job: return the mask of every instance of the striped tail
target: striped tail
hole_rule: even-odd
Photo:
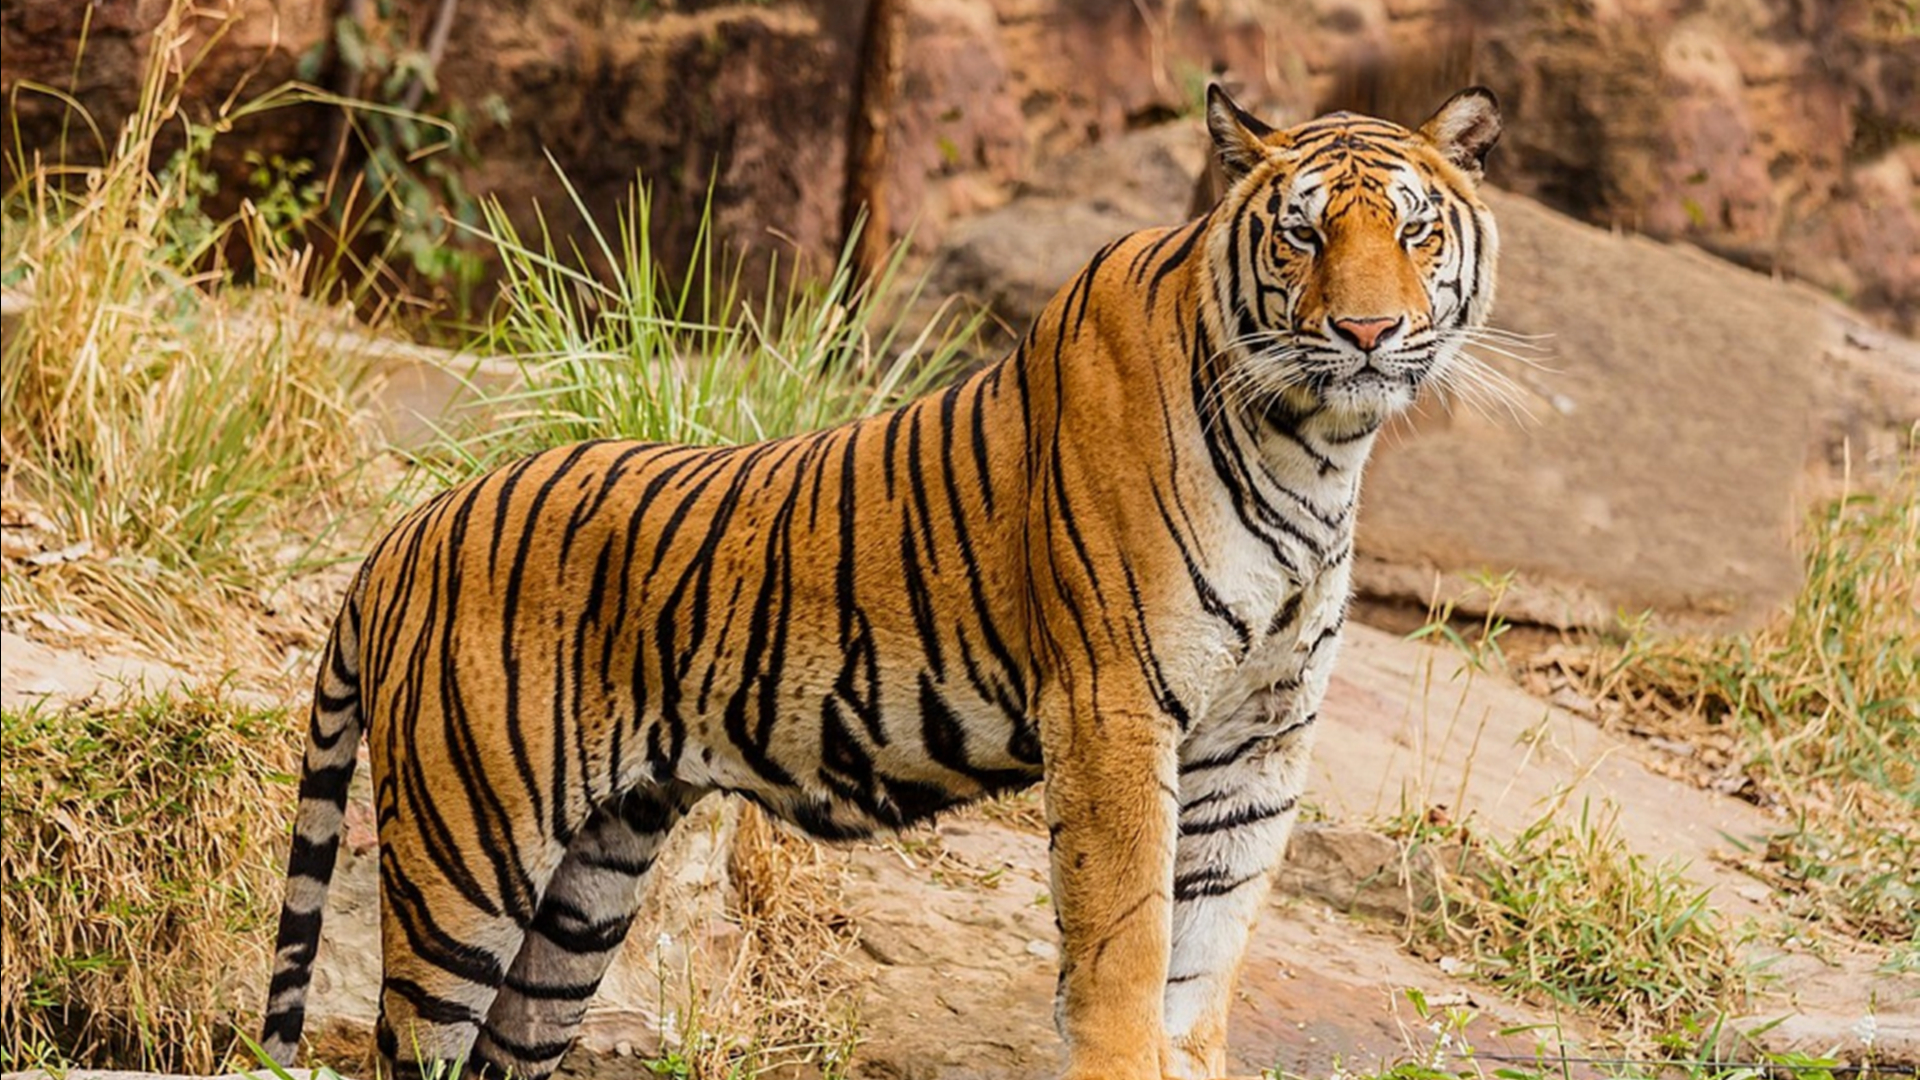
[[[280,1066],[294,1065],[305,1020],[307,993],[321,935],[323,907],[339,849],[349,788],[363,726],[360,695],[359,610],[360,581],[355,586],[334,625],[316,682],[288,868],[287,888],[278,929],[275,967],[269,991],[260,1047]]]

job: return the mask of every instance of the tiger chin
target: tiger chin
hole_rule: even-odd
[[[1221,1077],[1227,1070],[1226,1018],[1248,939],[1296,815],[1320,707],[1344,625],[1360,475],[1379,425],[1446,373],[1489,310],[1498,237],[1475,188],[1501,123],[1490,92],[1457,93],[1419,130],[1343,113],[1278,131],[1211,89],[1206,119],[1230,189],[1207,217],[1110,242],[1055,296],[1013,354],[937,394],[827,431],[734,448],[593,442],[543,452],[433,497],[377,542],[348,592],[319,667],[262,1046],[281,1064],[295,1057],[358,741],[368,739],[379,833],[383,972],[376,1040],[388,1077],[462,1060],[469,1073],[543,1079],[557,1067],[640,902],[647,873],[673,825],[704,796],[733,792],[818,838],[855,839],[1044,778],[1053,892],[1063,947],[1056,1010],[1069,1080]]]

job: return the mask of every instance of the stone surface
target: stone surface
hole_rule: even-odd
[[[1521,333],[1547,335],[1538,368],[1517,365],[1484,348],[1476,351],[1523,387],[1530,419],[1432,405],[1383,439],[1368,475],[1360,528],[1362,550],[1389,563],[1464,572],[1519,570],[1524,578],[1514,611],[1558,626],[1586,621],[1596,604],[1575,602],[1559,613],[1537,582],[1563,583],[1593,598],[1601,611],[1655,609],[1677,619],[1752,620],[1792,593],[1799,576],[1792,540],[1802,510],[1798,488],[1812,428],[1813,374],[1831,330],[1815,297],[1680,248],[1603,232],[1494,191],[1488,196],[1503,235],[1503,261],[1493,323]]]
[[[97,650],[94,656],[76,649],[59,649],[10,631],[0,633],[0,704],[9,709],[29,708],[40,702],[59,703],[117,699],[132,694],[151,694],[188,684],[190,676],[162,662]],[[59,638],[65,628],[57,626],[39,630]]]
[[[1661,775],[1657,750],[1533,698],[1495,674],[1469,671],[1460,655],[1354,624],[1324,708],[1305,804],[1321,820],[1304,824],[1253,939],[1232,1018],[1232,1065],[1248,1072],[1277,1065],[1301,1076],[1369,1068],[1432,1051],[1433,1037],[1405,999],[1416,988],[1435,1006],[1470,1006],[1477,1014],[1473,1041],[1481,1051],[1530,1056],[1536,1047],[1524,1028],[1546,1034],[1550,1048],[1575,1053],[1594,1033],[1548,1008],[1509,1000],[1463,977],[1463,965],[1422,961],[1403,948],[1404,912],[1419,904],[1424,875],[1399,842],[1355,824],[1393,814],[1442,812],[1494,835],[1508,835],[1544,816],[1616,809],[1615,829],[1635,852],[1679,862],[1732,923],[1770,926],[1786,909],[1721,857],[1786,824],[1747,804]],[[862,1035],[854,1075],[882,1080],[1025,1080],[1053,1073],[1061,1051],[1051,1020],[1058,940],[1052,924],[1044,832],[989,810],[963,813],[892,843],[865,844],[827,854],[845,882],[839,902],[862,942],[854,957]],[[716,799],[675,833],[617,968],[590,1010],[581,1048],[567,1061],[568,1076],[628,1080],[647,1075],[635,1055],[656,1052],[663,1009],[724,981],[689,954],[728,955],[725,903],[729,813]],[[1853,1024],[1875,1012],[1883,1064],[1907,1064],[1920,1009],[1920,978],[1877,969],[1885,954],[1826,939],[1820,949],[1767,957],[1774,979],[1760,987],[1742,1031],[1790,1020],[1756,1037],[1771,1049],[1858,1051]],[[313,1050],[350,1075],[365,1075],[378,967],[374,841],[364,765],[356,778],[312,997]],[[81,1074],[89,1080],[114,1080],[131,1074]],[[20,653],[7,641],[6,666]]]
[[[1363,107],[1417,123],[1451,90],[1477,80],[1499,93],[1508,119],[1504,148],[1491,165],[1495,181],[1592,222],[1694,241],[1754,268],[1804,277],[1913,332],[1920,304],[1914,157],[1920,138],[1920,39],[1897,0],[1618,0],[1570,7],[1555,0],[1213,0],[1197,4],[1096,4],[1075,0],[910,0],[889,194],[895,231],[927,250],[965,215],[1000,203],[1047,160],[1198,109],[1203,84],[1216,74],[1277,119],[1298,119],[1325,107]],[[459,7],[427,112],[464,116],[470,153],[439,158],[473,193],[495,195],[523,230],[536,224],[528,201],[538,197],[560,232],[579,230],[548,155],[598,213],[611,214],[639,170],[654,189],[655,234],[670,257],[686,251],[709,190],[722,237],[816,259],[838,247],[847,119],[865,4],[810,0],[765,3],[470,0]],[[12,91],[26,79],[70,91],[108,140],[133,105],[164,0],[75,5],[65,0],[19,0],[0,12],[1,86],[28,152],[52,153],[62,139],[83,159],[95,141],[56,96]],[[332,7],[317,0],[231,0],[239,17],[190,77],[185,113],[206,122],[243,86],[260,93],[302,73],[333,86]],[[243,119],[214,155],[228,203],[246,190],[243,149],[295,159],[322,157],[335,122],[322,108],[301,106]],[[369,33],[391,50],[421,49],[439,5],[433,0],[381,4]],[[207,41],[221,5],[207,5],[191,45]],[[90,41],[80,64],[73,57],[83,24]],[[378,71],[357,92],[379,97]]]
[[[1436,896],[1432,853],[1425,849],[1410,854],[1405,845],[1370,828],[1317,821],[1298,825],[1291,839],[1285,862],[1275,882],[1279,890],[1320,901],[1337,911],[1403,924],[1415,913],[1429,910]]]
[[[959,296],[988,306],[1003,332],[990,336],[993,348],[1009,348],[1054,295],[1106,241],[1136,230],[1179,221],[1208,152],[1205,134],[1194,124],[1169,124],[1131,133],[1062,157],[1037,170],[1014,200],[999,208],[967,219],[954,228],[930,265],[929,292],[937,296]]]

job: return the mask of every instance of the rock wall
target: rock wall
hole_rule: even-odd
[[[892,221],[930,250],[958,219],[1005,202],[1038,165],[1070,150],[1193,110],[1206,80],[1219,75],[1284,119],[1332,105],[1359,104],[1414,122],[1447,87],[1477,79],[1500,93],[1510,122],[1493,180],[1590,222],[1692,241],[1753,268],[1798,276],[1911,330],[1920,314],[1920,28],[1902,0],[1160,0],[1143,5],[1076,0],[910,0],[903,103],[893,121]],[[544,155],[551,154],[592,206],[614,206],[639,170],[655,188],[656,230],[670,251],[684,249],[710,187],[722,232],[737,243],[784,242],[818,255],[836,246],[846,120],[865,4],[794,0],[764,3],[469,0],[459,5],[427,109],[465,111],[474,156],[457,167],[470,190],[495,194],[527,225],[538,197],[562,230],[574,226]],[[14,0],[0,14],[0,85],[28,153],[56,144],[68,109],[51,95],[15,92],[26,79],[71,90],[108,133],[130,109],[166,0]],[[240,16],[195,72],[187,99],[195,112],[209,114],[243,81],[260,91],[303,73],[325,81],[339,70],[332,26],[351,0],[228,0]],[[319,107],[280,111],[245,123],[228,146],[320,158],[333,123]],[[419,50],[438,0],[394,0],[391,18],[368,24],[374,40]],[[358,93],[381,95],[370,74]]]

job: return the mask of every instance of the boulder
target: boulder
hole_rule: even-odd
[[[1208,138],[1196,124],[1166,124],[1120,136],[1054,160],[1036,170],[1009,204],[958,223],[932,260],[926,292],[936,298],[958,297],[985,305],[998,322],[1001,333],[988,335],[994,348],[1010,348],[1049,300],[1104,242],[1132,231],[1175,222],[1186,205],[1207,157]]]

